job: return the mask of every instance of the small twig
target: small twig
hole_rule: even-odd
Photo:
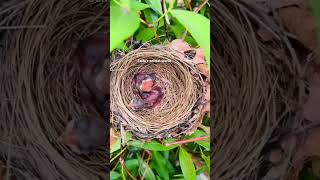
[[[155,26],[152,24],[150,24],[144,20],[140,18],[140,22],[147,26],[149,28],[151,28]]]
[[[208,2],[208,0],[203,0],[205,1],[201,4],[199,5],[201,6],[196,7],[194,11],[196,13],[198,13]]]
[[[151,155],[150,151],[146,150],[144,151],[147,152],[148,156],[149,155],[147,160],[146,163],[146,167],[143,175],[141,180],[143,180],[147,172],[147,169],[150,168],[148,164],[149,164],[152,154]]]
[[[193,11],[192,10],[192,8],[190,3],[189,0],[184,0],[185,5],[189,8],[189,10]]]
[[[130,172],[125,164],[123,159],[122,158],[121,156],[119,159],[120,164],[122,165],[126,172],[132,179],[137,180]]]
[[[165,9],[165,1],[163,0],[161,0],[162,4],[161,2],[162,8],[162,12],[165,16],[164,19],[164,23],[165,29],[166,39],[169,40],[168,31],[168,25],[166,21],[166,17],[165,12],[166,14]]]
[[[120,151],[117,155],[110,160],[110,162],[112,162],[124,152],[127,148],[126,146],[124,149]]]
[[[203,0],[205,1],[201,4],[199,5],[201,6],[196,7],[194,11],[196,13],[198,13],[208,2],[208,0]],[[184,40],[185,39],[187,35],[187,31],[185,31],[182,36],[181,39]]]
[[[165,143],[164,145],[166,146],[179,145],[188,143],[193,142],[200,141],[204,139],[209,138],[209,136],[203,136],[199,137],[190,139],[183,140],[170,143]]]

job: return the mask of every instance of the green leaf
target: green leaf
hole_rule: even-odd
[[[127,167],[129,172],[134,176],[137,176],[138,174],[138,169],[140,165],[139,161],[137,160],[139,159],[128,159],[130,160],[126,160],[125,163]]]
[[[201,156],[203,160],[204,160],[209,173],[210,175],[210,156],[205,156],[201,151]]]
[[[117,172],[115,171],[111,171],[110,174],[110,180],[115,180],[119,179],[121,175]]]
[[[210,64],[210,23],[209,19],[202,15],[192,12],[184,10],[180,10],[176,9],[175,10],[171,10],[171,14],[183,25],[196,41],[203,50],[204,50],[206,59],[208,64]]]
[[[198,45],[196,41],[195,42],[194,38],[189,35],[188,34],[185,38],[185,41],[190,45],[193,47],[197,47]]]
[[[138,147],[144,149],[155,151],[167,151],[173,149],[177,147],[177,145],[169,146],[165,146],[161,144],[154,140],[150,141],[151,142],[146,142],[144,143],[139,140],[137,140],[129,144],[132,146]]]
[[[146,42],[150,40],[154,37],[156,33],[156,29],[152,28],[142,28],[139,32],[136,37],[136,39],[140,41],[141,40],[142,42]]]
[[[168,0],[169,2],[169,10],[173,8],[175,3],[175,0]]]
[[[150,5],[146,4],[136,1],[132,1],[131,5],[131,9],[136,12],[138,12],[145,9],[150,8]]]
[[[169,180],[169,171],[166,165],[167,164],[167,160],[163,157],[161,153],[156,151],[152,151],[152,162],[154,163],[155,167],[156,170],[160,177],[165,180]]]
[[[148,22],[146,23],[153,24],[158,18],[158,14],[157,16],[156,12],[151,9],[146,9],[143,11],[146,21]]]
[[[181,38],[186,29],[185,29],[184,25],[183,27],[180,23],[178,23],[174,25],[170,25],[170,28],[173,32],[175,34],[176,38]]]
[[[120,3],[122,7],[124,7],[129,8],[131,5],[131,0],[120,0]]]
[[[201,130],[196,130],[194,133],[188,136],[185,137],[188,139],[195,138],[203,136],[206,136],[207,134],[207,133]],[[207,149],[205,150],[210,150],[210,141],[208,137],[207,139],[205,139],[200,141],[196,141],[194,142],[205,148]]]
[[[117,47],[125,40],[134,34],[135,32],[138,28],[140,24],[139,15],[135,12],[134,11],[127,8],[121,7],[112,0],[111,0],[110,5],[110,52],[114,50]]]
[[[112,153],[120,149],[121,147],[121,139],[119,138],[117,138],[117,141],[112,145],[110,149],[110,153]]]
[[[194,166],[193,161],[189,153],[181,147],[180,146],[179,155],[179,160],[181,168],[183,174],[185,179],[190,180],[188,179],[192,180],[196,179],[196,171]]]
[[[162,11],[161,0],[146,0],[146,2],[150,5],[152,9],[160,15],[162,14]]]
[[[148,180],[155,180],[155,175],[154,173],[148,165],[143,161],[139,155],[138,154],[139,164],[140,162],[139,171],[141,175],[144,175],[145,179]]]

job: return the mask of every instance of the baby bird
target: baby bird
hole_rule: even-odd
[[[135,87],[140,93],[145,92],[150,92],[155,83],[156,77],[155,73],[147,74],[143,73],[139,73],[135,75],[133,81]]]
[[[138,111],[145,107],[145,103],[143,99],[139,96],[135,96],[131,101],[129,105],[130,108],[135,111]]]
[[[85,116],[81,117],[73,120],[69,122],[66,128],[64,133],[59,137],[59,141],[60,141],[65,144],[74,152],[78,154],[87,154],[95,151],[106,144],[107,142],[107,131],[103,119]]]
[[[143,92],[142,97],[145,103],[145,107],[152,108],[153,108],[161,102],[163,95],[163,93],[161,87],[157,86],[153,87],[152,90],[148,93],[144,93]]]
[[[109,89],[108,74],[107,68],[109,68],[109,63],[108,56],[109,56],[107,48],[107,38],[106,34],[98,33],[80,42],[75,54],[75,61],[79,64],[82,81],[85,85],[85,89],[83,89],[82,95],[84,99],[88,99],[91,103],[95,104],[97,108],[101,111],[101,109],[99,109],[106,100],[106,98],[109,94]]]
[[[139,89],[143,92],[150,92],[152,90],[154,83],[156,79],[156,77],[154,73],[151,74],[147,75],[146,75],[144,79],[142,81],[139,87]]]

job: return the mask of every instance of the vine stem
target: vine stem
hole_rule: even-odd
[[[162,4],[161,2],[162,6],[162,12],[165,17],[164,16],[164,21],[165,29],[166,39],[169,40],[168,29],[168,25],[166,21],[166,17],[165,12],[166,14],[165,9],[165,1],[163,0],[161,0]]]
[[[204,139],[209,138],[209,136],[203,136],[195,138],[194,138],[183,140],[170,143],[165,143],[164,145],[166,146],[179,145],[188,143],[193,142],[200,141]]]
[[[195,8],[194,12],[197,13],[208,3],[208,0],[204,0],[202,4],[201,4],[197,7]],[[186,38],[187,34],[187,29],[183,34],[181,38],[183,40]]]

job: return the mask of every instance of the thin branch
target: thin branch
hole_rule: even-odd
[[[125,148],[120,151],[117,155],[110,160],[110,164],[111,163],[124,152],[127,148],[126,146]]]
[[[208,3],[208,0],[204,0],[204,2],[199,6],[195,8],[194,12],[197,13]]]
[[[203,136],[199,137],[190,139],[187,139],[183,140],[170,143],[165,143],[164,145],[166,146],[179,145],[188,143],[193,142],[200,141],[204,139],[209,138],[209,136]]]
[[[134,180],[137,180],[130,172],[125,164],[123,159],[122,158],[121,156],[119,159],[119,161],[120,163],[125,170],[128,175]]]
[[[146,174],[148,169],[150,168],[149,165],[150,160],[152,155],[150,152],[151,151],[145,150],[145,153],[146,151],[148,155],[149,155],[147,160],[146,163],[146,167],[141,180],[143,180]]]
[[[190,11],[192,11],[192,8],[190,3],[189,0],[184,0],[185,5],[189,8]]]
[[[140,22],[147,26],[149,28],[151,28],[155,26],[152,24],[150,24],[144,20],[140,18]]]
[[[208,3],[208,0],[204,0],[204,2],[197,7],[195,8],[194,12],[197,13]],[[182,36],[181,39],[184,40],[185,39],[187,35],[187,31],[185,31]]]
[[[164,18],[164,23],[165,29],[166,39],[169,40],[168,29],[168,25],[166,21],[166,17],[165,12],[166,14],[165,9],[165,1],[163,0],[161,0],[162,4],[161,2],[162,8],[162,13],[163,13],[165,17]]]

